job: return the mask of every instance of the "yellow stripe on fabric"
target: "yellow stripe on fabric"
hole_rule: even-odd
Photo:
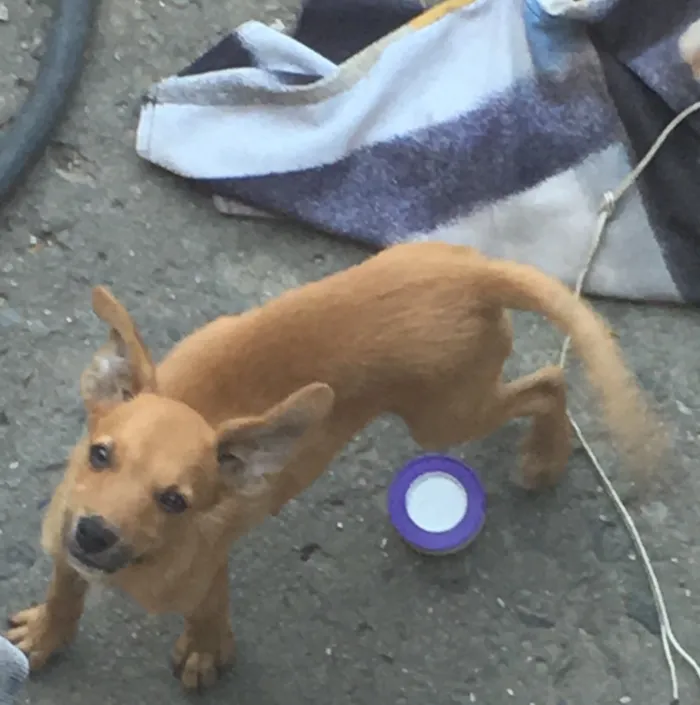
[[[407,25],[413,29],[421,29],[435,22],[451,12],[467,6],[474,3],[477,0],[445,0],[434,6],[412,20]]]

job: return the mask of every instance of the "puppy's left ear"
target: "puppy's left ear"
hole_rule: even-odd
[[[219,427],[217,441],[217,454],[220,467],[226,482],[240,489],[255,485],[257,480],[267,475],[281,472],[291,457],[299,441],[311,430],[323,422],[332,411],[335,395],[330,386],[322,383],[312,383],[295,392],[261,416],[226,422]]]

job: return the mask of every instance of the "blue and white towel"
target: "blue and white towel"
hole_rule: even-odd
[[[602,195],[618,185],[673,117],[700,97],[700,0],[448,0],[428,9],[422,0],[306,0],[295,31],[289,35],[256,21],[246,22],[177,75],[155,84],[143,101],[135,146],[140,156],[207,189],[221,212],[245,213],[242,203],[380,248],[408,240],[441,240],[475,246],[488,254],[532,263],[572,284],[586,260]],[[585,293],[632,299],[700,303],[700,117],[683,122],[618,208],[587,282]]]

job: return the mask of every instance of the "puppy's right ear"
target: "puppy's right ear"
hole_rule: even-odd
[[[98,286],[92,290],[92,304],[93,310],[99,318],[110,326],[109,341],[95,353],[91,363],[82,374],[80,382],[80,392],[90,416],[105,407],[120,403],[133,397],[142,392],[156,392],[155,367],[149,352],[125,307],[104,287]]]

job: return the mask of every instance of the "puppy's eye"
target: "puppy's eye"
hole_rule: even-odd
[[[173,489],[168,489],[156,494],[156,500],[165,511],[169,513],[178,514],[184,512],[188,507],[188,503],[185,497],[180,493]]]
[[[103,470],[109,468],[111,464],[111,449],[105,444],[98,443],[90,446],[89,451],[89,460],[90,464],[94,470]]]

